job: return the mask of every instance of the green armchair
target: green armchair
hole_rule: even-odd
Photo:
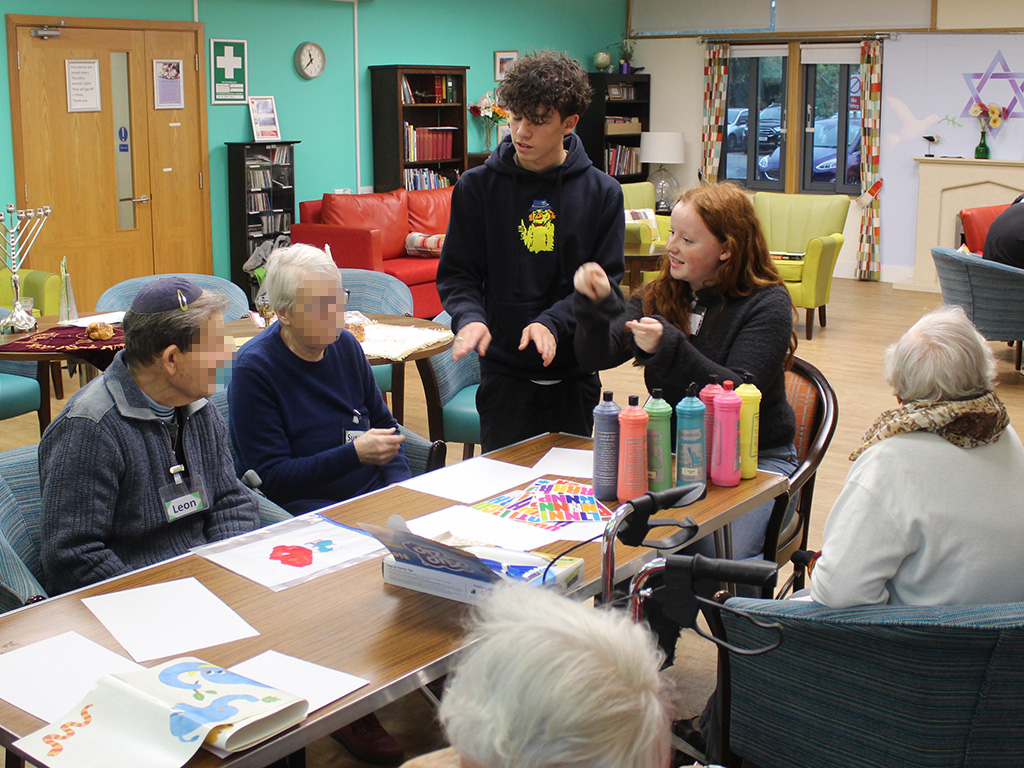
[[[670,217],[665,215],[655,215],[659,229],[659,236],[656,241],[652,236],[651,228],[641,221],[626,221],[625,243],[634,243],[667,242],[670,229]],[[654,185],[648,181],[622,184],[625,210],[649,209],[654,212],[656,203]]]
[[[813,337],[814,309],[818,310],[820,325],[826,327],[825,307],[829,300],[833,273],[844,239],[842,233],[846,221],[850,200],[844,195],[821,196],[758,192],[753,195],[754,210],[762,226],[770,252],[783,255],[775,263],[796,307],[806,309],[806,337],[809,341]]]
[[[59,274],[36,270],[22,269],[18,272],[21,284],[21,297],[31,297],[33,301],[33,314],[37,317],[55,315],[59,314],[60,294],[61,283]],[[0,269],[0,307],[12,309],[14,300],[10,271],[6,269]]]

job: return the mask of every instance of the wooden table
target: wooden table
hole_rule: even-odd
[[[276,593],[190,553],[155,566],[41,602],[0,616],[0,650],[7,651],[71,630],[121,654],[123,649],[82,603],[80,598],[185,577],[196,577],[262,634],[255,637],[196,651],[192,655],[226,667],[272,649],[368,679],[369,685],[309,715],[304,722],[270,741],[222,761],[202,749],[187,765],[192,768],[265,766],[449,672],[464,645],[462,628],[469,607],[449,600],[383,584],[379,558],[328,574]],[[787,479],[760,471],[757,477],[734,488],[710,488],[708,497],[684,511],[700,523],[703,536],[787,489]],[[326,509],[330,517],[352,524],[366,522],[382,525],[397,510],[410,519],[450,506],[454,502],[398,487],[393,487]],[[589,448],[590,439],[550,433],[492,453],[491,457],[530,467],[552,447]],[[0,745],[7,749],[16,738],[42,727],[42,722],[0,699]],[[586,579],[574,596],[590,596],[600,591],[600,542],[588,544],[573,553],[585,557]],[[629,578],[655,553],[619,545],[617,579]],[[561,553],[571,545],[564,542],[544,548]],[[20,763],[17,756],[8,751],[8,768]]]
[[[643,284],[643,272],[656,270],[660,269],[661,259],[665,252],[665,243],[626,243],[624,255],[629,284],[630,294]]]

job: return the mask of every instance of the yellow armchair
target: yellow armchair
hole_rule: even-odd
[[[762,226],[770,253],[784,255],[775,262],[796,307],[806,309],[806,337],[809,341],[813,335],[814,309],[818,310],[820,326],[826,327],[825,307],[829,300],[833,273],[844,239],[842,233],[846,221],[850,200],[844,195],[804,195],[758,192],[753,195],[754,210]]]
[[[656,201],[654,185],[648,181],[622,184],[625,210],[644,209],[655,210]],[[653,240],[651,229],[642,222],[626,222],[625,242],[634,243],[667,242],[670,229],[670,217],[665,215],[656,215],[659,232],[659,240]]]
[[[18,272],[20,280],[22,297],[31,297],[33,301],[33,313],[35,317],[55,315],[59,314],[60,294],[61,283],[59,274],[27,269],[22,269]],[[10,269],[0,268],[0,307],[11,309],[14,301]]]

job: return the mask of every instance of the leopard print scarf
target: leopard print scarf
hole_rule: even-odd
[[[861,444],[850,456],[850,461],[854,460],[872,445],[890,436],[917,431],[932,432],[960,447],[971,448],[996,442],[1010,422],[1005,406],[993,391],[982,396],[961,401],[913,402],[885,412],[879,416],[865,434]]]

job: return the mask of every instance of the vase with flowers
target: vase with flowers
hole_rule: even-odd
[[[977,118],[981,129],[980,141],[975,150],[975,159],[989,159],[990,151],[987,142],[987,133],[989,128],[997,129],[1002,123],[1005,113],[1005,109],[994,102],[987,105],[981,102],[976,102],[969,108],[969,114]]]
[[[476,103],[469,105],[469,111],[471,115],[482,120],[485,132],[485,147],[487,151],[491,151],[495,126],[504,124],[507,120],[507,111],[501,107],[495,102],[492,91],[488,91]]]

